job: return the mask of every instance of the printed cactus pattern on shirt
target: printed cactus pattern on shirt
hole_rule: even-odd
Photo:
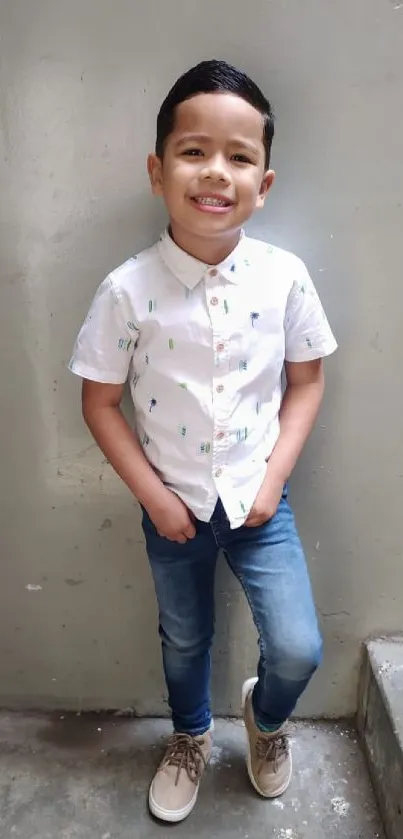
[[[200,445],[200,453],[203,454],[209,454],[211,451],[211,443],[209,442],[202,442]]]
[[[133,340],[120,337],[118,341],[118,347],[120,350],[129,351],[132,345],[133,345]]]

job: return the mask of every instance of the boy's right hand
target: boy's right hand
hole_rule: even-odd
[[[194,538],[196,534],[195,519],[193,515],[179,497],[172,491],[164,487],[162,493],[158,493],[158,497],[146,505],[146,510],[156,529],[159,535],[169,540],[184,544],[190,539]]]

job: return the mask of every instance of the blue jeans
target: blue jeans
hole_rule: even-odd
[[[322,645],[305,557],[285,491],[275,516],[263,525],[255,528],[241,527],[232,531],[220,500],[209,523],[196,520],[197,536],[182,545],[159,536],[147,513],[143,510],[143,528],[157,596],[164,669],[174,729],[194,736],[204,733],[211,725],[210,694],[210,653],[214,631],[214,579],[218,552],[222,549],[230,567],[244,589],[259,636],[260,657],[258,667],[258,679],[253,696],[254,715],[258,726],[280,726],[292,713],[298,700],[321,661]]]

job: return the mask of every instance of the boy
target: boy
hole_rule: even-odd
[[[170,224],[158,243],[114,270],[100,286],[78,338],[70,368],[83,378],[82,402],[84,419],[104,454],[142,506],[145,538],[157,595],[164,668],[175,731],[149,790],[151,814],[167,822],[178,822],[187,817],[195,805],[201,778],[211,754],[213,729],[209,697],[210,651],[214,627],[214,571],[220,548],[245,591],[259,636],[260,654],[257,677],[243,684],[242,701],[247,737],[247,772],[256,791],[268,799],[282,794],[290,784],[292,763],[285,723],[321,660],[321,642],[305,559],[287,499],[287,482],[315,420],[324,390],[322,362],[337,346],[305,266],[295,256],[245,236],[241,229],[256,208],[262,207],[275,176],[269,165],[273,130],[273,110],[259,88],[243,73],[221,61],[204,61],[181,77],[169,93],[158,115],[156,150],[147,160],[153,194],[164,197]],[[129,379],[135,411],[134,433],[119,410],[125,381]],[[282,399],[281,375],[285,366],[287,385]]]

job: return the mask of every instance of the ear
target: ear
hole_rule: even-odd
[[[265,201],[266,197],[274,182],[275,178],[275,174],[274,170],[267,170],[264,175],[260,188],[256,203],[256,208],[263,208]]]
[[[152,191],[154,195],[162,195],[163,189],[162,162],[160,158],[155,154],[149,154],[147,160],[147,169],[151,185]]]

